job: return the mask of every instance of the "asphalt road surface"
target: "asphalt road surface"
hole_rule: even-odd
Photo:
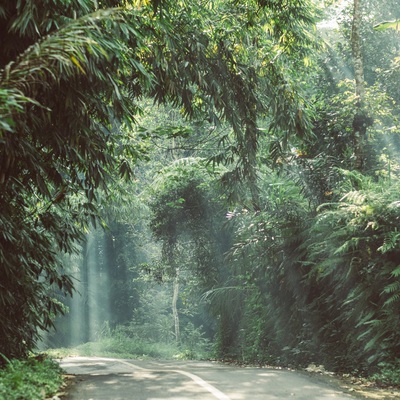
[[[155,400],[162,399],[185,400],[264,400],[287,399],[307,400],[354,399],[353,397],[325,384],[304,375],[290,371],[265,368],[241,368],[209,362],[175,361],[145,361],[91,357],[72,357],[61,360],[61,367],[69,374],[77,375],[75,382],[70,388],[66,400]]]

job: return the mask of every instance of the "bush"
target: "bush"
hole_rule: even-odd
[[[49,359],[40,360],[37,358],[31,358],[24,360],[7,360],[6,366],[0,370],[0,398],[10,400],[42,400],[54,395],[63,384],[63,379],[61,374],[61,370],[57,363]]]
[[[183,329],[182,340],[182,344],[178,347],[175,342],[169,342],[157,341],[150,335],[143,335],[143,330],[147,327],[138,327],[137,325],[121,326],[117,326],[114,330],[105,329],[96,342],[88,342],[80,345],[72,349],[54,349],[49,351],[53,357],[64,357],[69,355],[92,356],[99,356],[125,358],[130,358],[177,359],[202,359],[207,357],[210,345],[209,340],[205,338],[201,327],[196,328],[191,322]]]
[[[400,358],[396,363],[392,364],[388,363],[381,363],[378,365],[381,370],[370,377],[379,385],[384,386],[396,386],[400,387]]]
[[[161,343],[153,343],[141,338],[134,338],[128,337],[123,334],[119,334],[106,338],[102,338],[95,342],[89,342],[78,346],[72,351],[76,354],[87,356],[103,356],[125,358],[147,358],[170,359],[176,354],[178,350],[174,345]]]

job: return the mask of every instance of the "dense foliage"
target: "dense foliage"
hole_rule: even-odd
[[[48,359],[40,360],[34,358],[30,358],[24,361],[16,360],[9,361],[4,369],[0,370],[0,394],[3,399],[14,400],[41,400],[56,395],[59,391],[64,382],[62,377],[60,368],[58,364]]]
[[[394,376],[399,365],[400,240],[399,175],[399,33],[382,20],[398,17],[399,2],[351,1],[339,11],[326,7],[324,16],[316,10],[315,2],[304,0],[268,1],[255,0],[183,1],[47,1],[28,2],[0,2],[0,34],[5,44],[0,51],[0,318],[0,354],[21,356],[34,346],[39,330],[50,328],[54,316],[70,306],[70,318],[57,323],[60,343],[67,344],[73,332],[77,343],[96,339],[96,329],[110,347],[145,337],[151,344],[159,341],[192,351],[189,343],[213,338],[215,354],[251,362],[305,365],[314,361],[331,369],[379,374],[380,368]],[[339,19],[339,26],[319,34],[316,18]],[[77,303],[81,319],[89,322],[77,335],[72,321]],[[83,299],[64,301],[64,295],[72,292],[75,277]],[[88,297],[96,297],[105,308],[93,309]],[[150,294],[165,304],[157,311]],[[93,323],[92,314],[104,315]],[[106,230],[94,229],[100,221]]]
[[[249,62],[259,52],[260,46],[246,46],[252,37],[235,28],[248,20],[249,29],[256,33],[259,7],[264,7],[268,15],[281,15],[276,6],[249,1],[238,7],[233,3],[218,2],[210,8],[205,3],[192,7],[184,2],[134,2],[130,5],[117,1],[95,2],[82,0],[72,3],[45,1],[41,4],[32,1],[0,4],[1,36],[5,44],[1,50],[1,198],[1,271],[2,279],[1,314],[2,324],[0,353],[19,356],[31,348],[37,336],[37,328],[45,329],[51,325],[51,316],[62,311],[62,305],[53,299],[53,287],[71,294],[72,283],[59,260],[59,254],[73,252],[77,241],[82,240],[87,221],[96,219],[96,189],[107,190],[107,182],[112,174],[131,176],[130,162],[143,156],[141,145],[131,145],[128,132],[139,110],[137,99],[145,93],[158,102],[171,102],[176,106],[182,106],[185,116],[205,115],[216,123],[222,118],[232,125],[237,144],[231,149],[240,156],[236,171],[254,182],[253,163],[257,132],[255,118],[260,102],[255,90],[258,71]],[[309,42],[304,24],[313,18],[306,7],[290,28],[281,23],[269,28],[271,45],[285,39],[284,49],[288,52],[296,51],[298,37]],[[275,100],[275,107],[294,107],[292,92],[285,90]],[[283,67],[271,62],[268,67],[275,82],[283,79]]]
[[[343,39],[333,32],[333,46],[322,52],[309,74],[310,83],[304,83],[303,88],[311,94],[314,110],[311,115],[314,135],[290,137],[266,120],[268,135],[258,138],[257,169],[257,202],[250,183],[232,203],[226,202],[227,221],[221,226],[231,245],[215,282],[203,281],[204,300],[210,303],[210,313],[217,317],[216,350],[220,357],[239,358],[248,362],[269,362],[287,365],[306,365],[313,362],[324,364],[328,369],[379,374],[379,370],[391,371],[392,381],[397,382],[399,330],[399,267],[398,156],[399,146],[398,107],[394,98],[398,84],[391,80],[395,73],[396,58],[392,59],[398,52],[398,33],[385,31],[381,37],[371,26],[396,10],[396,3],[380,7],[373,0],[362,7],[361,36],[370,38],[362,49],[365,53],[369,47],[381,49],[382,40],[392,53],[386,52],[387,57],[372,57],[364,53],[363,66],[367,72],[362,93],[362,110],[359,105],[360,96],[349,72],[353,69],[349,28],[353,17],[351,8],[347,9],[342,27]],[[182,213],[192,201],[176,189],[177,185],[187,185],[181,172],[178,179],[164,175],[168,198],[161,190],[154,211],[156,224],[152,226],[156,235],[171,252],[176,244],[176,236],[184,231],[189,217],[191,225],[196,223],[196,216]],[[360,147],[355,126],[364,111],[362,160],[358,160]],[[199,243],[213,231],[209,228],[206,234],[198,229],[196,236]],[[348,58],[339,60],[337,52],[348,49]],[[288,115],[278,108],[276,117]],[[244,182],[237,175],[236,182]],[[204,268],[211,264],[207,259]],[[180,260],[180,252],[174,260]]]

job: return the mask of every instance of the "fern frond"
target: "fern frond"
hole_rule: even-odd
[[[357,249],[360,241],[360,238],[356,237],[353,237],[349,239],[351,240],[346,240],[342,245],[333,252],[334,255],[341,255],[346,254]]]
[[[400,232],[398,232],[396,228],[394,231],[386,233],[384,238],[384,242],[383,245],[378,248],[378,251],[382,252],[384,254],[390,251],[397,250],[399,249],[400,239]]]
[[[400,293],[400,281],[396,281],[386,286],[383,291],[385,293],[393,293],[397,291],[399,291]]]
[[[395,277],[400,277],[400,265],[398,265],[391,273],[392,276]]]
[[[399,301],[400,301],[400,293],[396,293],[387,300],[385,301],[384,306],[390,306]]]
[[[345,200],[350,203],[357,205],[363,204],[367,198],[366,194],[360,191],[352,191],[345,194],[340,200],[342,203]]]

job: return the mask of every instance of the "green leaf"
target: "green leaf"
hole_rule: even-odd
[[[379,23],[375,25],[374,25],[373,29],[377,31],[383,31],[389,29],[393,29],[399,31],[400,31],[400,20],[395,20],[393,21],[387,21]]]

